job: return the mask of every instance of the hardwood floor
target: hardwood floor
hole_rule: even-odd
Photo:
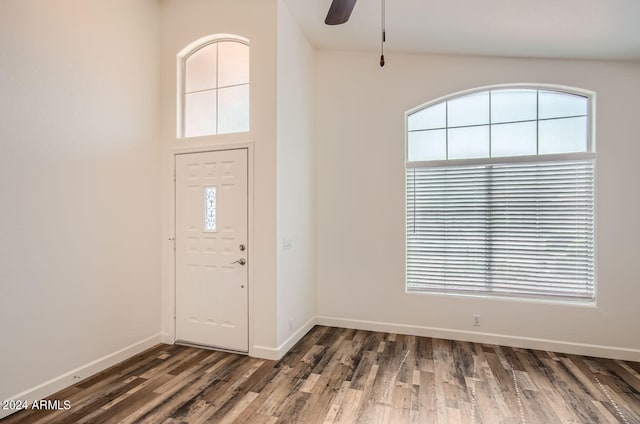
[[[180,346],[160,345],[54,395],[50,399],[71,402],[70,410],[49,411],[25,410],[1,420],[2,424],[25,423],[244,423],[479,423],[607,423],[640,424],[640,363],[428,338],[324,327],[313,328],[280,362],[268,361],[232,354]]]

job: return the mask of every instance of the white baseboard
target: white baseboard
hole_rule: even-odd
[[[250,351],[250,356],[270,360],[279,360],[303,337],[316,325],[316,317],[313,317],[297,330],[286,340],[276,348],[256,345],[253,346]]]
[[[316,325],[316,317],[313,317],[305,323],[286,340],[278,346],[278,359],[280,359],[300,340]]]
[[[11,400],[26,400],[30,403],[36,400],[43,399],[63,389],[79,382],[97,373],[102,371],[152,347],[161,342],[161,335],[157,334],[152,336],[91,362],[68,372],[43,383],[10,397]],[[0,420],[16,411],[0,410]]]
[[[162,332],[161,334],[160,332],[160,342],[166,344],[174,344],[175,342],[175,340],[170,334]]]
[[[489,333],[472,332],[459,330],[379,322],[317,316],[315,324],[335,327],[421,336],[499,345],[564,353],[633,361],[640,361],[640,350],[624,348],[543,339],[524,337],[519,337]]]

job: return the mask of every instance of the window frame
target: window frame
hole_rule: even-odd
[[[186,62],[188,58],[199,50],[211,44],[223,42],[237,42],[246,45],[251,50],[250,39],[238,35],[230,34],[213,34],[198,39],[190,43],[181,50],[177,56],[177,66],[176,75],[177,79],[176,90],[176,135],[177,139],[189,140],[204,137],[215,137],[220,135],[249,133],[251,130],[251,100],[249,100],[249,128],[245,131],[234,133],[212,134],[188,137],[185,136],[186,107],[185,108],[186,88]],[[249,81],[247,84],[251,93],[251,60],[249,62]],[[216,86],[216,91],[220,88]],[[249,94],[249,99],[251,99],[251,94]]]
[[[597,192],[596,141],[595,133],[596,129],[595,117],[596,111],[596,92],[585,89],[561,85],[539,83],[518,83],[484,86],[460,91],[442,96],[417,106],[405,112],[404,121],[405,174],[404,191],[405,202],[404,207],[404,230],[405,234],[404,255],[405,262],[404,271],[404,289],[406,294],[415,295],[439,295],[463,297],[475,297],[502,300],[519,300],[541,302],[586,305],[595,305],[598,291],[597,250]],[[568,160],[593,160],[593,298],[581,298],[551,297],[544,295],[527,296],[519,294],[511,295],[484,291],[468,292],[449,290],[425,289],[409,289],[407,277],[408,263],[408,254],[407,250],[409,238],[407,227],[408,198],[407,194],[406,173],[413,168],[476,165],[558,162]],[[469,95],[496,90],[519,90],[537,90],[555,92],[581,96],[587,98],[587,147],[586,152],[562,153],[464,159],[453,159],[418,161],[409,161],[409,117],[413,114],[422,110],[438,104]],[[487,125],[491,129],[490,121]]]

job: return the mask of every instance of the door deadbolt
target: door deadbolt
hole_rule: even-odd
[[[237,263],[241,265],[245,265],[246,264],[246,260],[243,258],[240,259],[233,262],[231,263],[233,264]]]
[[[244,251],[246,248],[244,244],[240,244],[239,246],[239,250],[242,251]]]

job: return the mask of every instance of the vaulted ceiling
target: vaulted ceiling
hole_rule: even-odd
[[[384,51],[530,57],[640,60],[640,0],[386,0],[386,18],[387,40]],[[286,0],[293,15],[314,46],[321,49],[356,50],[375,50],[380,48],[381,0],[358,0],[348,23],[338,26],[326,26],[323,22],[332,0]]]

